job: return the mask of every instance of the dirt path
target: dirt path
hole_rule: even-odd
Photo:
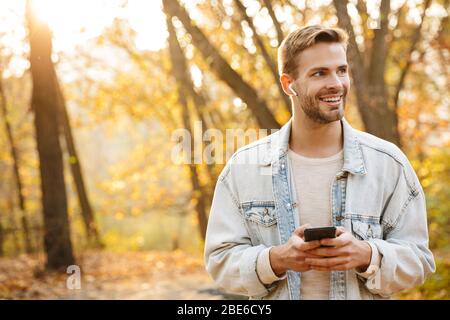
[[[229,296],[219,291],[206,274],[200,273],[193,273],[195,274],[181,275],[173,277],[162,278],[157,281],[149,281],[145,278],[129,280],[125,279],[122,281],[105,281],[99,287],[90,285],[86,286],[80,290],[72,290],[66,295],[59,298],[64,299],[114,299],[125,300],[129,299],[134,300],[165,299],[176,300],[190,299],[195,300],[200,299],[213,300],[230,298]]]
[[[0,259],[0,298],[19,299],[134,299],[138,300],[155,299],[227,299],[240,297],[225,294],[218,289],[204,269],[201,257],[195,257],[179,251],[173,252],[154,252],[116,253],[95,251],[85,253],[77,259],[80,269],[81,289],[67,289],[67,280],[71,275],[66,273],[42,272],[43,256],[24,256]]]

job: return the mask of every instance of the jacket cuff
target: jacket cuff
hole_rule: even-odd
[[[372,253],[371,254],[371,261],[369,266],[366,271],[359,273],[361,272],[356,272],[356,274],[366,279],[370,279],[373,275],[379,271],[381,264],[381,256],[379,252],[377,247],[372,243],[369,241],[367,241],[371,248]]]
[[[286,272],[283,276],[279,277],[274,273],[270,263],[270,251],[273,246],[270,247],[263,250],[262,250],[258,256],[257,261],[257,266],[256,268],[257,274],[260,280],[263,284],[269,285],[276,281],[282,280],[286,278],[287,276]]]
[[[249,296],[254,297],[262,297],[268,294],[269,291],[259,278],[256,270],[257,266],[257,261],[258,255],[267,247],[260,245],[255,247],[251,247],[245,250],[242,256],[240,268],[240,277],[245,284]]]

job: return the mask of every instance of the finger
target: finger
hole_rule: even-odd
[[[310,252],[312,251],[304,251],[303,253],[302,251],[303,258],[324,258],[321,256],[317,255],[313,253]]]
[[[333,271],[329,268],[325,267],[311,266],[311,268],[310,269],[315,271],[319,271],[326,272]]]
[[[305,263],[311,265],[311,266],[326,267],[332,267],[337,265],[344,264],[349,262],[347,257],[335,257],[333,258],[305,258]]]
[[[349,233],[348,232],[344,232],[337,237],[335,238],[329,238],[320,240],[321,245],[325,246],[342,247],[346,245],[351,242],[353,236]]]
[[[314,241],[302,242],[299,249],[302,251],[306,251],[314,249],[319,248],[321,245],[319,240],[312,240]]]
[[[338,248],[332,247],[329,248],[321,246],[321,247],[308,251],[308,253],[318,256],[323,257],[332,257],[343,256],[347,254],[346,250],[341,247]]]
[[[305,224],[299,227],[294,230],[294,234],[295,234],[300,237],[303,238],[304,236],[304,231],[305,229],[310,227],[310,224]]]

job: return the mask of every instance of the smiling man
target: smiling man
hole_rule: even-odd
[[[218,284],[227,291],[255,298],[273,299],[380,299],[422,283],[427,275],[435,270],[433,256],[428,247],[428,238],[425,197],[416,175],[405,155],[395,145],[371,135],[353,129],[344,118],[345,103],[350,84],[346,54],[347,34],[340,29],[309,26],[293,31],[283,42],[278,51],[280,79],[284,92],[291,97],[293,116],[278,132],[244,147],[237,151],[224,168],[217,182],[208,225],[205,247],[205,260],[208,271]],[[304,231],[307,227],[336,227],[336,237],[305,242]]]

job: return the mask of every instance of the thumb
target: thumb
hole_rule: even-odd
[[[340,226],[336,228],[336,237],[346,232],[345,228],[344,228]]]
[[[304,231],[307,227],[308,228],[312,226],[309,224],[305,224],[299,227],[294,230],[294,234],[296,234],[298,236],[303,238],[304,236]]]

